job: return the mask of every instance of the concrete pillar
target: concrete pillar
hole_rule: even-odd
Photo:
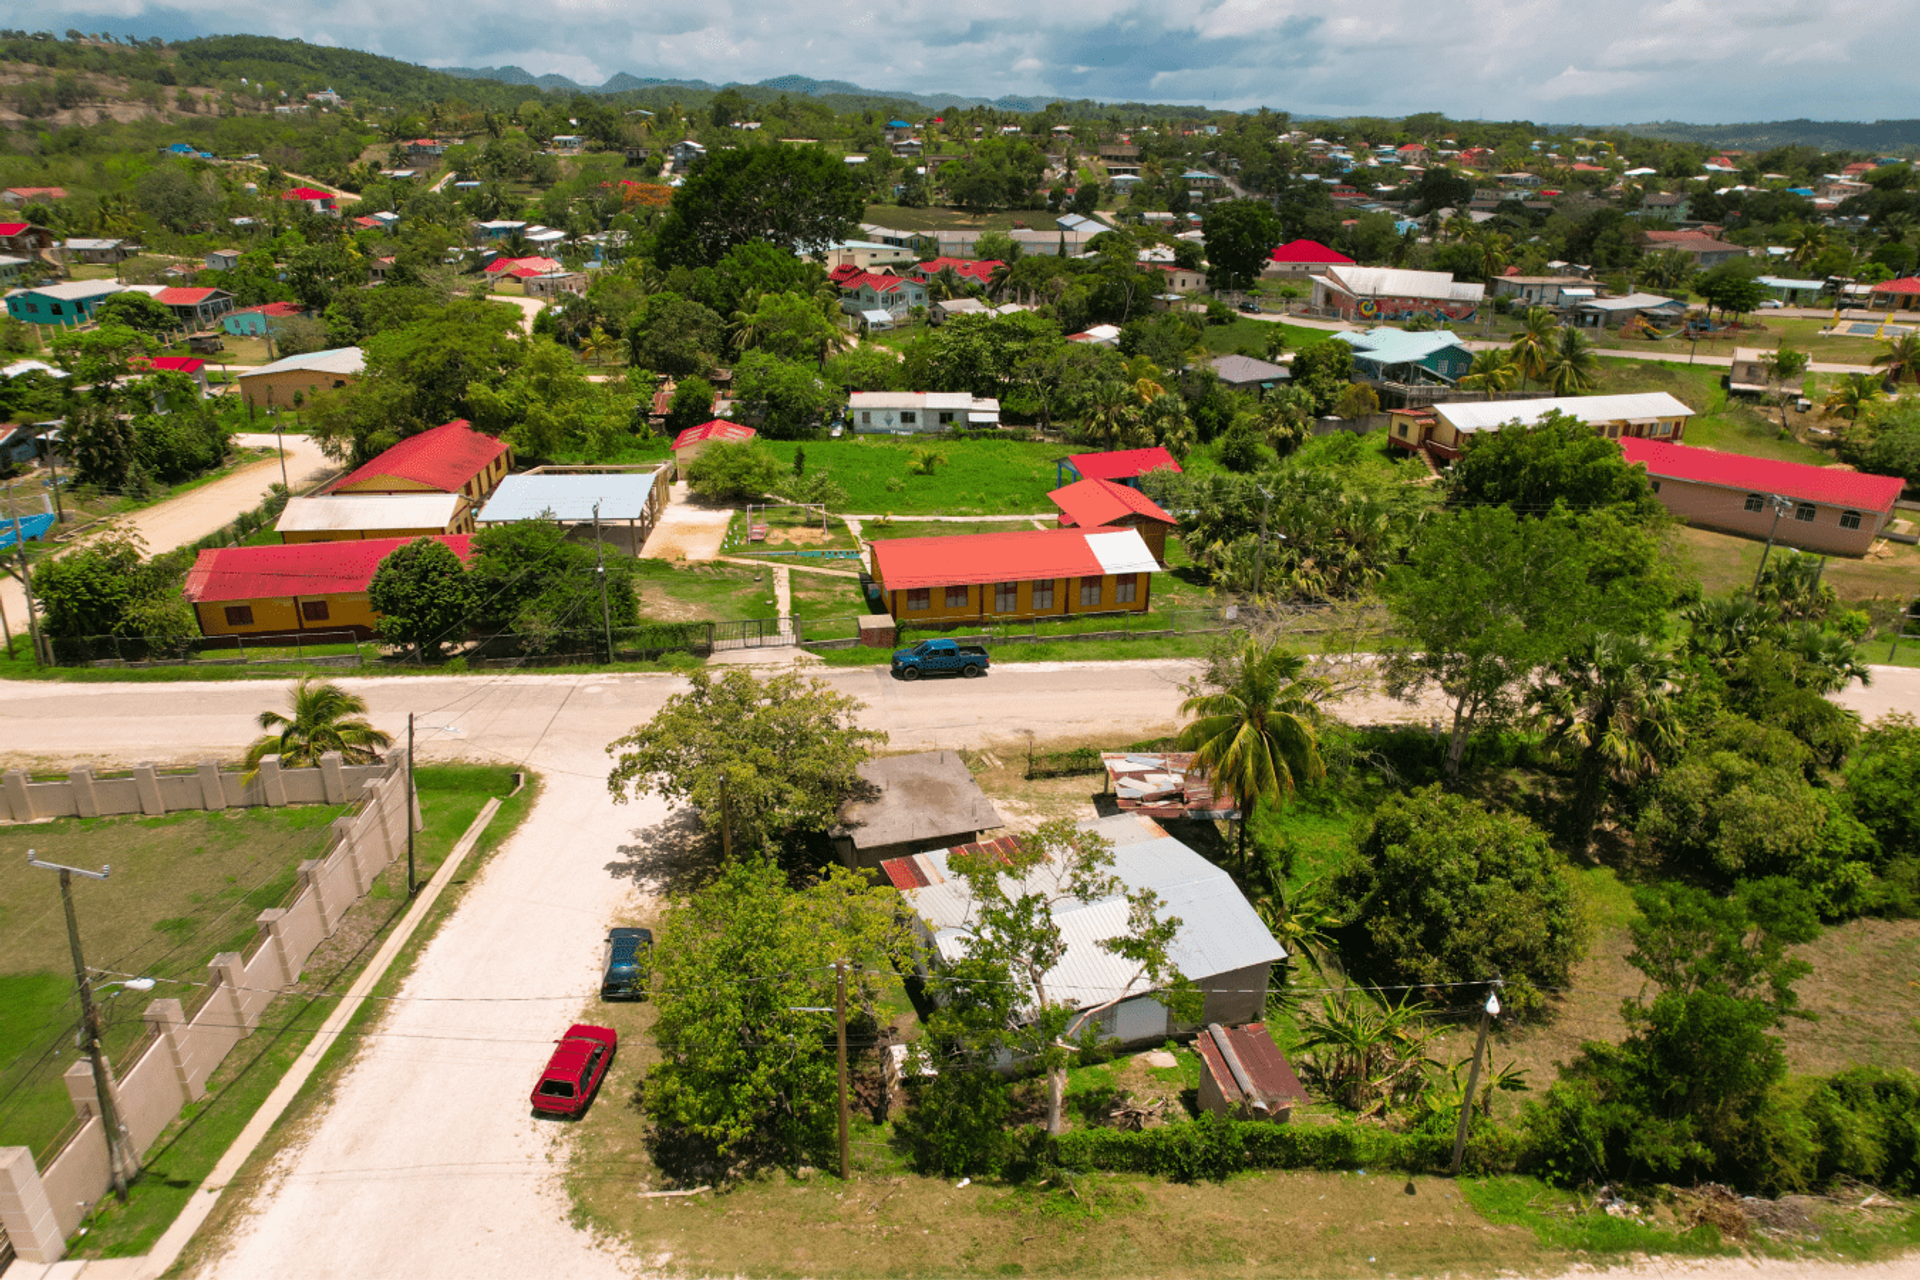
[[[336,864],[345,867],[351,880],[355,898],[364,895],[371,886],[372,874],[364,863],[360,845],[354,834],[354,819],[343,817],[332,822],[333,839],[330,857],[337,860]]]
[[[238,952],[224,952],[217,954],[209,964],[215,981],[222,990],[216,993],[215,999],[224,996],[228,1003],[231,1026],[249,1033],[257,1024],[258,1018],[250,1013],[243,989],[246,983],[244,959]]]
[[[34,1264],[53,1264],[64,1256],[64,1239],[54,1215],[53,1207],[33,1163],[31,1149],[24,1147],[0,1147],[0,1226],[21,1261]]]
[[[151,762],[143,762],[134,768],[133,773],[138,793],[142,814],[149,816],[162,816],[166,811],[155,765]]]
[[[319,763],[323,784],[325,802],[329,804],[344,804],[348,799],[343,767],[343,756],[338,752],[329,752],[322,755]]]
[[[206,1094],[202,1081],[204,1073],[199,1071],[194,1052],[194,1040],[187,1028],[183,1004],[178,999],[162,999],[151,1002],[143,1012],[143,1018],[156,1033],[161,1049],[165,1052],[183,1101],[196,1101]]]
[[[302,892],[312,894],[320,916],[324,933],[330,936],[347,904],[341,904],[337,911],[328,898],[323,870],[323,863],[318,860],[303,860],[298,867],[298,879]]]
[[[98,1116],[98,1101],[90,1059],[83,1055],[70,1065],[63,1074],[63,1081],[76,1115],[83,1122]],[[111,1063],[106,1063],[110,1081],[112,1077]]]
[[[33,817],[27,775],[23,770],[13,769],[5,772],[3,784],[5,806],[11,819],[17,821],[30,821]]]
[[[263,803],[269,807],[283,807],[288,803],[285,784],[279,760],[275,757],[268,756],[260,762],[259,777]]]
[[[227,807],[227,801],[218,761],[210,759],[201,761],[196,771],[202,794],[203,808],[210,811],[223,810]]]
[[[291,984],[298,974],[285,938],[285,928],[283,921],[287,913],[284,909],[275,908],[260,912],[256,918],[257,925],[268,934],[268,947],[275,957],[279,976],[276,986],[284,987]]]
[[[77,815],[83,818],[92,818],[100,816],[100,812],[91,771],[87,766],[79,766],[69,771],[71,792]]]

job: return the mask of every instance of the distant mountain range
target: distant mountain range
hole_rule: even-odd
[[[815,97],[838,96],[885,99],[913,103],[929,109],[983,106],[1005,111],[1038,112],[1052,99],[1009,95],[994,99],[955,94],[945,95],[871,89],[843,81],[825,81],[798,75],[777,77],[752,84],[733,82],[718,85],[701,80],[642,78],[621,71],[599,86],[582,85],[569,78],[553,74],[536,76],[515,65],[501,67],[471,68],[446,67],[436,69],[455,78],[482,79],[561,92],[612,94],[641,89],[680,88],[693,92],[714,93],[726,88],[755,89],[775,93]]]
[[[1748,150],[1765,150],[1785,146],[1808,146],[1826,150],[1906,152],[1920,146],[1920,120],[1884,120],[1872,122],[1818,121],[1803,118],[1789,121],[1710,125],[1700,125],[1669,121],[1606,127],[1630,134]]]

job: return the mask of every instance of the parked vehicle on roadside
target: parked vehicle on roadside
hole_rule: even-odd
[[[575,1023],[557,1043],[532,1093],[531,1102],[535,1111],[550,1114],[578,1116],[587,1108],[615,1055],[618,1039],[617,1032],[611,1028]]]
[[[979,646],[963,646],[950,639],[936,639],[922,642],[909,649],[899,650],[892,655],[891,670],[899,678],[913,682],[926,674],[958,674],[969,679],[982,675],[991,663],[986,650]]]
[[[648,991],[651,953],[653,938],[649,929],[638,927],[616,927],[609,931],[604,950],[601,995],[602,1000],[645,999]]]

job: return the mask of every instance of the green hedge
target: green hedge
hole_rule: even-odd
[[[1331,1170],[1380,1168],[1425,1172],[1445,1168],[1451,1157],[1452,1132],[1434,1128],[1403,1132],[1349,1122],[1321,1125],[1229,1120],[1208,1114],[1192,1122],[1165,1125],[1134,1132],[1102,1129],[1078,1130],[1055,1137],[1048,1145],[1048,1158],[1059,1167],[1079,1172],[1103,1171],[1140,1173],[1185,1182],[1220,1179],[1242,1171],[1277,1169]],[[1511,1169],[1516,1151],[1511,1130],[1478,1121],[1468,1143],[1465,1166],[1476,1173]]]

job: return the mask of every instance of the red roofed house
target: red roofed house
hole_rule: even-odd
[[[289,201],[299,201],[305,203],[311,211],[338,216],[337,197],[333,194],[310,187],[302,186],[289,189],[283,193],[281,199]]]
[[[935,627],[1119,612],[1144,612],[1149,608],[1151,574],[1160,567],[1137,530],[1056,529],[878,540],[871,543],[871,573],[896,623]]]
[[[31,256],[43,249],[51,248],[59,243],[59,237],[48,228],[22,221],[0,222],[0,249]]]
[[[466,419],[458,419],[403,440],[324,490],[328,494],[381,494],[433,492],[461,494],[477,507],[494,489],[512,466],[513,452],[509,443],[474,431]]]
[[[303,315],[303,310],[298,304],[290,302],[274,302],[248,308],[228,311],[221,318],[222,328],[228,333],[237,336],[265,336],[270,332],[273,321]]]
[[[1152,448],[1073,456],[1056,463],[1056,483],[1062,485],[1081,479],[1101,479],[1139,488],[1138,477],[1152,471],[1166,470],[1178,473],[1183,469],[1165,448]]]
[[[1626,461],[1646,467],[1657,495],[1671,513],[1698,526],[1760,538],[1775,536],[1780,543],[1810,551],[1858,556],[1866,553],[1889,522],[1904,480],[1827,467],[1770,460],[1650,439],[1626,437],[1620,441]],[[1787,499],[1791,508],[1778,518],[1769,499],[1776,495]]]
[[[675,438],[671,448],[675,461],[676,479],[685,479],[688,467],[708,443],[716,441],[734,443],[750,441],[758,435],[752,427],[722,419],[715,419],[684,430]]]
[[[1318,242],[1305,239],[1296,239],[1273,250],[1262,274],[1284,276],[1322,275],[1329,267],[1339,265],[1356,265],[1353,260]]]
[[[885,311],[896,321],[906,318],[915,307],[925,307],[929,300],[927,286],[918,280],[863,271],[838,282],[842,296],[841,307],[844,312],[857,315],[869,311]]]
[[[57,187],[23,187],[9,188],[0,192],[0,201],[16,207],[30,203],[51,201],[64,199],[68,194],[65,189]]]
[[[1870,298],[1873,305],[1884,305],[1890,310],[1920,307],[1920,276],[1910,276],[1886,281],[1872,286]]]
[[[1748,256],[1748,251],[1744,246],[1730,243],[1700,232],[1655,230],[1642,233],[1643,248],[1648,253],[1678,252],[1692,259],[1696,266],[1703,269]]]
[[[200,396],[204,397],[209,389],[205,370],[206,360],[198,357],[154,357],[144,360],[155,372],[173,372],[183,374],[195,382]]]
[[[1176,519],[1137,489],[1103,479],[1085,479],[1051,492],[1048,496],[1060,510],[1058,525],[1063,528],[1134,528],[1139,532],[1158,562],[1164,567],[1166,563],[1165,547],[1168,531],[1178,523]]]
[[[187,328],[206,328],[212,326],[221,315],[233,309],[233,293],[215,288],[166,287],[154,294],[155,301],[167,306]]]
[[[999,260],[968,259],[941,256],[920,264],[912,269],[912,274],[923,282],[929,281],[944,270],[951,269],[960,280],[984,286],[990,282],[993,271],[1004,264]]]
[[[524,271],[530,276],[563,269],[563,264],[556,260],[541,256],[522,258],[511,258],[502,256],[496,258],[486,266],[485,271],[488,275],[517,274]]]
[[[367,588],[384,557],[413,538],[378,539],[219,548],[202,551],[187,576],[183,593],[193,607],[204,635],[291,636],[316,632],[351,632],[358,640],[374,637],[380,618],[367,599]],[[464,561],[471,559],[471,535],[436,536]]]

